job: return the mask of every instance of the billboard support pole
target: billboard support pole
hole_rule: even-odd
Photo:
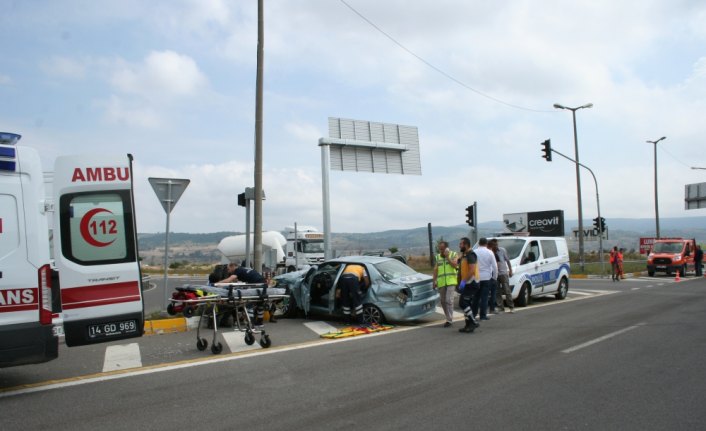
[[[331,234],[330,199],[329,180],[330,158],[330,145],[323,142],[323,138],[318,142],[321,149],[322,186],[323,218],[324,240],[324,257],[326,261],[332,258],[331,249]]]

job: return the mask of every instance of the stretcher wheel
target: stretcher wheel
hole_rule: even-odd
[[[271,341],[268,335],[264,335],[260,340],[260,344],[262,347],[263,348],[267,348],[271,346]]]
[[[245,336],[244,340],[247,345],[252,345],[255,341],[255,337],[251,332],[247,332],[245,335]]]
[[[223,348],[221,343],[219,342],[217,343],[216,343],[211,346],[211,350],[213,354],[217,354],[221,353]]]
[[[207,340],[203,338],[199,338],[197,341],[197,347],[199,351],[204,351],[208,346],[208,342]]]
[[[175,310],[174,309],[174,304],[170,303],[167,307],[167,313],[172,316],[176,314]]]
[[[183,310],[182,312],[184,316],[185,317],[189,318],[193,316],[194,314],[194,308],[186,306]]]

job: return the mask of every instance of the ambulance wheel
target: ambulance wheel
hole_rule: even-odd
[[[271,341],[268,335],[264,335],[260,340],[260,344],[262,347],[263,348],[267,348],[271,346]]]
[[[174,304],[170,303],[167,307],[167,313],[172,316],[176,314],[175,310],[174,309]]]
[[[385,318],[383,314],[379,308],[371,304],[368,304],[363,306],[363,320],[365,324],[382,324],[385,322]]]
[[[182,312],[184,316],[185,317],[189,318],[193,316],[194,314],[194,310],[192,307],[188,307],[188,306],[184,308]]]
[[[221,343],[219,342],[217,343],[216,343],[211,346],[211,350],[213,354],[219,354],[221,353],[223,348]]]
[[[255,341],[255,337],[251,332],[247,332],[245,335],[245,336],[244,340],[247,345],[252,345]]]
[[[568,280],[564,277],[562,277],[560,281],[559,286],[555,295],[555,299],[561,300],[565,299],[567,295],[569,286],[568,285]]]
[[[197,349],[200,351],[204,351],[208,346],[208,342],[207,340],[203,338],[199,338],[197,341]]]

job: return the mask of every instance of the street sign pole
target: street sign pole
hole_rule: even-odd
[[[158,178],[149,177],[148,179],[156,195],[163,207],[166,213],[165,245],[164,256],[164,296],[165,310],[169,303],[168,296],[169,292],[168,285],[169,245],[170,219],[170,213],[180,198],[186,188],[190,184],[190,179]]]
[[[168,306],[168,297],[169,293],[168,284],[168,271],[169,243],[170,221],[170,215],[172,207],[172,185],[171,181],[167,181],[167,199],[165,200],[167,205],[166,214],[165,244],[164,253],[164,293],[165,291],[164,299],[165,307]]]

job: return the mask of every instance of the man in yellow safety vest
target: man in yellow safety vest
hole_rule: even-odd
[[[457,258],[457,253],[448,248],[448,242],[442,240],[438,244],[438,253],[435,259],[435,265],[433,271],[433,284],[434,288],[439,290],[441,300],[441,304],[446,320],[443,326],[448,327],[452,326],[453,316],[453,305],[454,293],[457,282],[457,269],[458,265]]]

